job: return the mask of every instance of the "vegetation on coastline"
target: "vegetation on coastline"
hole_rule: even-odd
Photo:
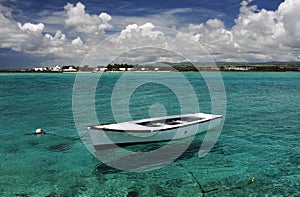
[[[162,65],[132,65],[124,63],[125,64],[108,64],[107,66],[103,66],[91,67],[87,65],[82,67],[70,65],[66,66],[58,67],[59,66],[53,67],[32,68],[26,69],[12,69],[0,70],[1,73],[11,73],[28,72],[63,72],[111,72],[124,71],[122,72],[131,71],[173,71],[186,72],[209,71],[219,71],[242,72],[300,72],[300,62],[288,62],[284,63],[280,62],[260,63],[216,63],[215,65],[209,64],[176,63],[176,64],[169,63]]]

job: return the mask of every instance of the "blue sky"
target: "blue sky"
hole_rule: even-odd
[[[215,61],[296,61],[300,60],[299,28],[299,0],[217,0],[160,1],[156,0],[149,1],[139,0],[128,1],[86,0],[79,1],[69,0],[37,1],[0,0],[0,44],[0,68],[14,68],[38,66],[51,66],[51,64],[80,64],[80,59],[84,58],[93,45],[113,34],[123,32],[127,34],[134,32],[141,32],[149,38],[157,26],[175,29],[190,35],[195,40],[203,45],[212,56]],[[128,40],[132,36],[126,36]]]
[[[180,24],[181,25],[185,25],[189,23],[196,23],[203,22],[210,18],[219,18],[223,20],[228,27],[232,26],[234,24],[234,20],[239,13],[239,11],[241,0],[191,0],[179,1],[143,0],[124,1],[116,0],[106,1],[108,0],[80,0],[82,1],[74,0],[60,0],[46,1],[42,0],[40,1],[34,0],[30,1],[26,0],[24,1],[4,1],[4,5],[12,8],[15,15],[14,18],[21,22],[33,21],[38,22],[40,18],[39,17],[52,12],[63,10],[63,7],[68,3],[77,4],[75,3],[80,2],[86,6],[86,11],[91,14],[97,14],[100,12],[106,12],[113,16],[127,16],[146,17],[150,15],[163,13],[170,10],[177,9],[190,9],[190,11],[179,13],[175,16]],[[256,0],[249,4],[256,4],[260,8],[264,8],[268,10],[276,10],[278,6],[284,0]]]

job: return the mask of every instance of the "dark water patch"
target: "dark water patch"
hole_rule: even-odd
[[[197,140],[193,140],[191,144],[188,147],[175,161],[182,160],[187,160],[191,158],[196,154],[199,152],[201,145],[202,141]]]
[[[51,193],[45,196],[46,197],[57,197],[59,195],[55,192],[51,192]]]
[[[134,145],[125,146],[119,145],[121,147],[126,149],[130,151],[137,152],[147,152],[156,150],[162,147],[168,143],[165,142],[158,142],[154,143],[146,143]]]
[[[296,165],[300,165],[300,154],[298,153],[294,153],[290,156],[289,160],[291,164]]]
[[[36,140],[29,140],[28,143],[30,146],[35,146],[40,145],[40,142]]]
[[[24,193],[17,193],[19,194],[15,194],[15,196],[22,197],[27,197],[31,196],[31,195]]]
[[[175,178],[177,179],[173,179],[166,181],[166,187],[171,187],[169,188],[175,187],[173,188],[178,188],[182,187],[184,181],[180,178]]]
[[[99,184],[101,185],[105,184],[105,183],[107,180],[106,176],[103,174],[102,175],[100,174],[98,175],[96,175],[96,179],[97,179]]]
[[[84,183],[80,182],[80,180],[79,180],[74,183],[70,184],[66,187],[65,186],[64,190],[54,191],[47,195],[47,197],[62,197],[79,196],[87,196],[83,194],[88,190],[86,189],[88,189]]]
[[[70,149],[72,145],[71,143],[61,143],[59,144],[53,145],[48,148],[48,150],[52,151],[53,152],[60,152],[65,151]]]
[[[74,194],[83,194],[86,190],[87,192],[87,188],[84,182],[82,182],[79,180],[77,181],[71,185],[70,189],[76,193]]]
[[[58,174],[59,172],[59,170],[47,169],[44,171],[48,174],[53,174],[51,175],[55,174]],[[50,178],[51,181],[53,179],[54,182],[57,180],[54,178]]]
[[[9,111],[11,108],[12,104],[8,105],[2,104],[0,107],[0,112],[7,111]]]
[[[9,147],[5,149],[5,153],[10,154],[15,154],[19,152],[21,150],[17,147],[15,146],[13,147]]]
[[[96,165],[93,171],[93,175],[94,174],[97,176],[104,176],[106,174],[112,174],[121,172],[123,171],[109,166],[103,163]]]
[[[127,197],[138,197],[139,196],[139,192],[134,189],[131,189],[126,196]]]
[[[41,161],[44,165],[49,166],[53,165],[58,162],[58,159],[57,158],[49,157],[45,157],[47,158],[42,158]]]
[[[228,148],[225,144],[219,144],[218,141],[210,151],[210,153],[214,153],[219,154],[223,156],[227,156],[230,155],[230,151],[229,153]]]
[[[151,189],[154,191],[156,191],[156,195],[158,196],[165,197],[175,196],[177,195],[173,192],[168,190],[162,186],[157,184],[153,185],[151,185]]]

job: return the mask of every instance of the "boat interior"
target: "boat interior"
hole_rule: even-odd
[[[136,122],[136,124],[144,126],[153,127],[160,127],[164,125],[177,125],[186,123],[190,122],[199,121],[203,119],[205,119],[204,118],[193,116],[190,116],[186,117],[179,117],[164,119],[150,121]]]

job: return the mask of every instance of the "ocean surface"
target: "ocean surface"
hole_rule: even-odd
[[[300,196],[300,73],[287,72],[283,73],[263,73],[225,72],[221,73],[226,93],[227,107],[224,125],[221,134],[213,148],[206,156],[199,158],[198,153],[202,139],[201,135],[196,136],[189,148],[176,160],[155,170],[139,172],[128,172],[108,166],[93,155],[78,137],[86,131],[79,132],[75,121],[73,115],[77,103],[73,101],[73,91],[76,74],[53,73],[0,74],[0,153],[1,157],[0,170],[0,196],[133,196],[218,196]],[[114,122],[116,117],[120,120],[128,121],[128,114],[114,111],[111,106],[129,98],[127,104],[129,113],[133,120],[160,115],[169,115],[181,113],[181,99],[178,99],[178,93],[162,83],[151,82],[136,86],[131,93],[114,94],[116,84],[123,89],[130,83],[135,83],[134,77],[167,79],[168,83],[178,87],[182,86],[175,73],[132,73],[126,83],[118,83],[123,73],[103,73],[95,89],[95,111],[100,123]],[[201,111],[210,113],[212,109],[209,89],[199,73],[181,73],[195,91]],[[147,152],[162,147],[164,143],[149,144],[124,147],[131,151]],[[86,89],[90,88],[88,81],[98,74],[92,73],[80,75],[87,80]],[[46,131],[47,135],[32,135],[38,127]],[[187,107],[186,111],[193,111]],[[88,116],[83,110],[83,115]],[[114,150],[110,150],[112,155]]]

